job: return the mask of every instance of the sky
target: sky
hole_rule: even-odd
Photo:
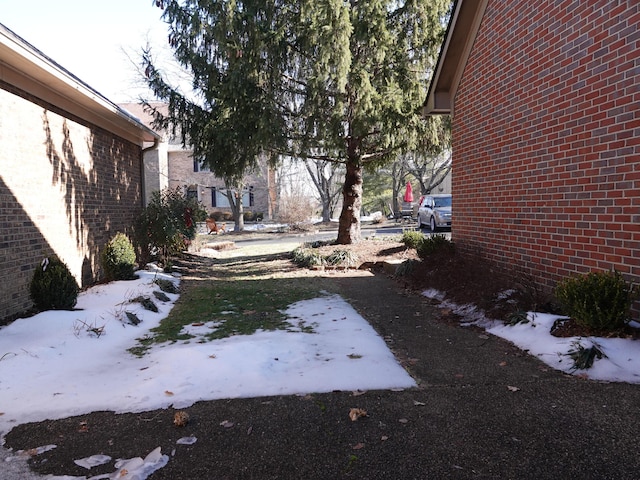
[[[107,1],[89,0],[0,0],[0,22],[4,25],[107,98],[116,103],[135,101],[142,90],[136,86],[136,79],[140,78],[127,54],[137,61],[141,50],[148,42],[158,51],[165,50],[167,26],[160,18],[162,10],[154,6],[153,0],[111,0]]]

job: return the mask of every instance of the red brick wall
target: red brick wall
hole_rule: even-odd
[[[630,279],[640,282],[640,27],[640,3],[628,0],[574,1],[512,1],[490,0],[455,100],[453,146],[454,239],[464,251],[479,253],[507,269],[531,275],[549,291],[565,276],[596,270],[618,269]]]
[[[81,285],[88,285],[100,276],[99,253],[108,240],[118,231],[129,232],[135,217],[141,209],[141,151],[140,147],[69,115],[0,81],[0,321],[30,309],[29,284],[35,268],[45,256],[55,253],[67,263]]]

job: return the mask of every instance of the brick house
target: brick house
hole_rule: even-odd
[[[533,277],[547,293],[564,277],[591,271],[617,269],[633,282],[640,282],[640,5],[637,1],[611,0],[594,1],[459,0],[454,3],[450,23],[424,108],[428,114],[452,114],[453,123],[453,190],[455,221],[451,235],[461,251],[482,255],[504,269]]]
[[[100,250],[117,231],[128,232],[143,205],[142,167],[143,147],[158,139],[158,135],[57,64],[0,23],[0,321],[9,319],[33,306],[29,297],[29,284],[36,266],[48,255],[57,254],[69,267],[81,286],[86,286],[100,278]]]
[[[202,203],[208,212],[225,212],[230,214],[231,210],[225,194],[226,190],[224,181],[212,173],[197,160],[193,156],[191,151],[182,147],[181,141],[165,133],[159,148],[160,164],[166,166],[167,186],[171,188],[182,187],[186,193],[194,196]],[[247,175],[247,187],[243,195],[243,207],[245,212],[260,213],[264,219],[272,218],[275,200],[275,171],[262,164],[259,172]],[[139,118],[148,126],[152,127],[152,117],[144,111],[142,105],[134,103],[127,103],[119,105]],[[161,104],[154,104],[156,108],[165,106]]]

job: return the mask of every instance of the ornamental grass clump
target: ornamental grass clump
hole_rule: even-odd
[[[103,250],[101,260],[106,279],[110,281],[115,280],[130,280],[136,278],[134,273],[136,266],[136,253],[133,245],[127,236],[122,233],[117,233],[108,243]]]
[[[558,284],[555,291],[555,295],[566,314],[576,321],[579,325],[597,330],[612,331],[621,329],[630,321],[630,308],[638,294],[638,290],[635,286],[628,283],[618,271],[610,272],[592,272],[582,276],[565,279]]]
[[[292,259],[295,264],[299,266],[308,268],[312,267],[321,266],[323,263],[323,258],[319,253],[315,252],[310,248],[301,247],[297,247],[292,253]]]
[[[40,311],[53,310],[71,310],[76,306],[79,289],[78,283],[70,271],[67,265],[56,256],[52,256],[44,259],[35,271],[30,286],[30,296],[35,305]]]

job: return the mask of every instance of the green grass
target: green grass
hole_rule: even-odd
[[[281,312],[293,303],[318,296],[317,290],[292,279],[271,279],[254,280],[219,280],[203,281],[183,292],[168,316],[162,320],[159,326],[151,330],[149,336],[137,340],[140,344],[128,350],[134,355],[141,356],[154,344],[169,342],[181,342],[195,341],[204,342],[236,335],[250,335],[259,330],[290,330],[312,332],[311,326],[295,323],[297,319],[289,319]],[[182,331],[185,326],[205,322],[215,322],[216,327],[203,336],[196,337]]]

